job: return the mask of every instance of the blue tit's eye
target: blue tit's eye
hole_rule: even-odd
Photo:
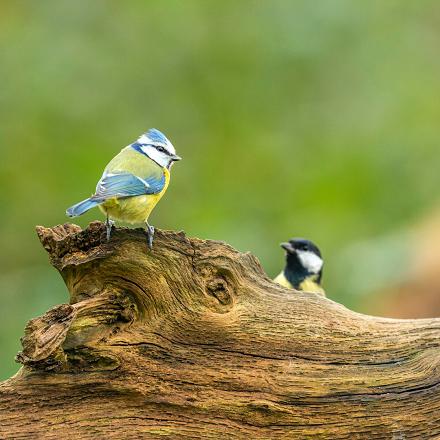
[[[164,147],[160,146],[156,146],[156,149],[160,152],[164,153],[166,151]]]

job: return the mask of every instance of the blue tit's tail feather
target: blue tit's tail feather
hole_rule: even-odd
[[[98,205],[102,202],[102,200],[96,201],[98,200],[93,200],[89,198],[74,205],[66,210],[66,212],[67,216],[72,217],[76,217],[81,215],[92,208],[97,206]]]

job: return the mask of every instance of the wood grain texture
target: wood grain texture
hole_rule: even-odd
[[[22,339],[23,349],[16,358],[24,365],[18,374],[0,385],[0,438],[94,439],[98,438],[247,439],[440,439],[440,319],[410,320],[392,320],[361,315],[316,294],[294,293],[275,284],[267,277],[255,257],[235,251],[225,243],[188,238],[182,233],[157,231],[153,253],[147,250],[145,233],[141,230],[117,229],[107,244],[104,225],[96,221],[83,231],[77,226],[68,224],[49,229],[38,227],[37,231],[53,265],[59,270],[70,292],[70,303],[54,307],[43,316],[29,322]]]

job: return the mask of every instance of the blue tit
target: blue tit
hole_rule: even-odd
[[[277,283],[285,287],[307,292],[314,292],[325,296],[325,292],[321,285],[323,269],[323,259],[319,249],[314,243],[305,239],[298,238],[289,240],[289,242],[281,243],[281,247],[286,251],[286,264],[284,270],[273,280]]]
[[[148,219],[152,211],[167,189],[170,179],[170,170],[173,163],[181,159],[176,153],[173,144],[157,129],[151,129],[146,133],[141,135],[137,141],[122,149],[107,165],[93,195],[89,198],[67,209],[66,214],[70,217],[80,216],[97,205],[106,216],[107,240],[110,239],[111,229],[115,219],[133,224],[146,223],[146,228],[149,248],[152,248],[154,233],[154,227],[148,224]]]

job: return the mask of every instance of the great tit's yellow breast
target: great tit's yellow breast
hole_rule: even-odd
[[[306,292],[311,292],[320,294],[325,296],[325,292],[323,288],[311,277],[309,277],[302,281],[299,285],[297,289],[298,290]],[[283,271],[273,280],[282,286],[288,288],[293,289],[295,288],[287,279]]]
[[[315,281],[311,278],[309,278],[311,277],[307,278],[302,282],[301,282],[299,286],[299,290],[306,292],[311,292],[320,294],[324,296],[325,296],[325,292],[323,288]]]
[[[284,274],[284,271],[282,271],[273,281],[284,287],[293,289],[293,288],[292,284],[288,281]]]

